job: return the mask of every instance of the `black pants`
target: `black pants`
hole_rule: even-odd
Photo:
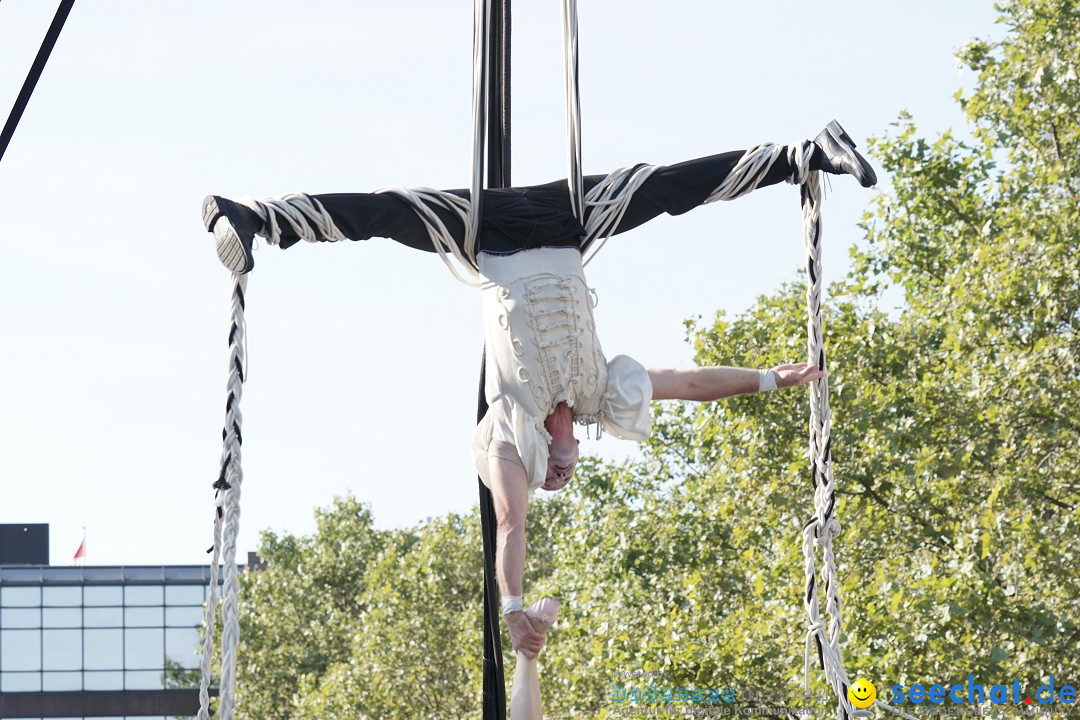
[[[573,215],[566,180],[562,180],[542,185],[484,190],[483,213],[477,239],[477,250],[503,254],[536,247],[579,247],[584,237],[584,228]],[[659,168],[635,192],[614,235],[632,229],[663,213],[678,215],[700,205],[724,180],[744,153],[734,151]],[[352,193],[315,195],[344,235],[352,240],[364,240],[374,237],[389,238],[416,249],[435,252],[426,227],[407,202],[391,194]],[[793,171],[785,153],[778,158],[758,187],[779,183],[792,175]],[[432,207],[459,246],[463,244],[465,230],[456,214],[439,207]],[[281,246],[286,249],[300,239],[290,231],[288,223],[282,223]],[[606,176],[584,177],[585,194]],[[469,190],[449,190],[453,194],[468,199]]]

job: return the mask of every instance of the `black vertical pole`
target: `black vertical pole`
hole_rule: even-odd
[[[483,677],[483,720],[506,720],[506,704],[505,683],[501,643],[501,620],[499,596],[495,574],[496,532],[497,524],[490,492],[481,481],[479,485],[480,501],[480,512],[484,557],[484,634]],[[478,404],[478,422],[482,419],[487,409],[484,388],[485,382],[484,359],[482,355]]]
[[[510,187],[510,35],[511,25],[510,0],[491,0],[493,4],[489,37],[487,132],[487,186],[493,188]],[[483,700],[483,720],[506,720],[506,694],[501,642],[501,613],[495,573],[496,535],[497,524],[490,492],[482,482],[478,482],[484,557],[484,625]],[[485,395],[485,364],[482,356],[478,397],[477,423],[483,419],[488,407]]]

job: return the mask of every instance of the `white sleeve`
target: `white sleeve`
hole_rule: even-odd
[[[602,410],[605,431],[620,438],[637,441],[646,440],[651,434],[651,419],[650,404],[652,397],[652,385],[647,371],[641,364],[625,355],[620,355],[611,359],[608,364],[608,378]]]
[[[490,487],[488,458],[492,441],[508,442],[516,448],[526,472],[529,490],[533,490],[543,484],[547,474],[549,437],[541,422],[524,411],[520,405],[507,396],[501,396],[490,405],[486,414],[474,432],[472,440],[472,454],[477,471],[485,485]]]

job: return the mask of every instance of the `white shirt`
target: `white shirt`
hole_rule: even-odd
[[[651,434],[650,404],[653,389],[645,368],[627,356],[617,356],[607,363],[596,335],[593,314],[593,293],[584,280],[581,252],[574,248],[538,248],[508,255],[478,254],[479,269],[488,281],[482,290],[486,357],[486,397],[490,408],[473,435],[474,462],[483,481],[488,484],[488,455],[492,441],[510,442],[518,450],[531,490],[542,485],[546,477],[550,436],[542,424],[560,402],[567,402],[577,423],[597,426],[618,437],[641,441]]]

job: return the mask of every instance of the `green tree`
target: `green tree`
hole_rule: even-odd
[[[972,92],[958,94],[973,132],[926,139],[906,113],[871,149],[893,184],[874,199],[850,275],[830,288],[825,310],[841,535],[836,541],[844,611],[846,668],[875,682],[886,701],[892,684],[949,683],[972,676],[987,684],[1018,678],[1029,691],[1054,676],[1057,684],[1080,682],[1080,583],[1076,543],[1080,530],[1080,201],[1080,20],[1076,1],[1014,0],[1000,5],[1003,40],[971,42],[959,55],[979,76]],[[654,434],[638,460],[615,464],[584,461],[574,484],[530,509],[528,595],[557,595],[565,607],[540,664],[545,706],[553,719],[612,715],[614,685],[648,685],[615,676],[633,670],[666,673],[660,685],[785,690],[801,680],[804,639],[800,529],[811,511],[804,392],[786,392],[709,404],[658,407]],[[250,718],[473,718],[479,710],[481,561],[477,514],[447,517],[406,531],[375,531],[366,507],[347,497],[319,515],[319,530],[311,539],[265,535],[262,553],[270,568],[245,578],[239,712]],[[740,316],[688,323],[688,335],[701,363],[764,366],[798,357],[804,347],[802,283],[793,279]],[[881,299],[899,294],[903,303],[893,311]]]
[[[369,509],[352,497],[338,498],[330,509],[316,511],[317,531],[312,538],[263,534],[260,552],[267,569],[243,575],[240,625],[243,644],[238,669],[237,707],[240,717],[262,718],[381,719],[399,717],[462,717],[471,715],[480,691],[480,662],[469,662],[467,649],[481,648],[479,618],[482,559],[478,520],[451,515],[410,530],[382,531],[374,529]]]

